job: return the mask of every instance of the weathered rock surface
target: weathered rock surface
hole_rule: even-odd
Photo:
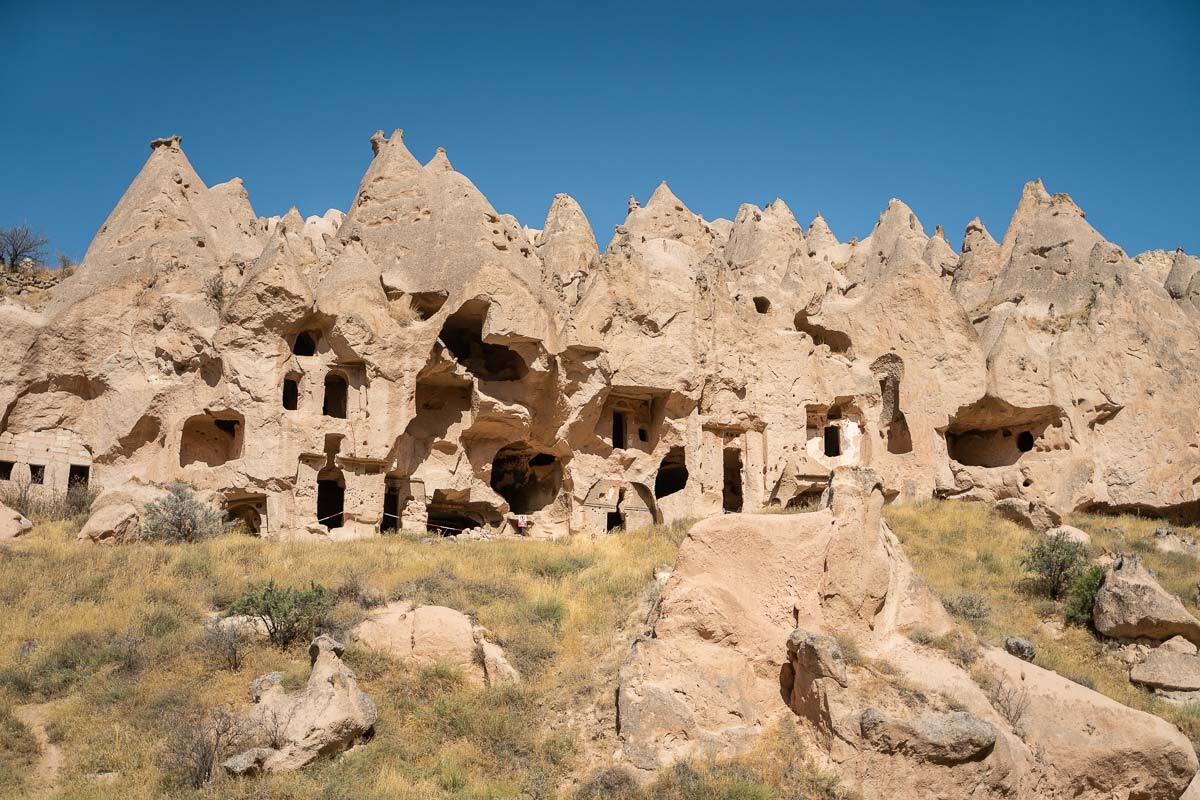
[[[178,136],[154,140],[149,157],[93,240],[80,268],[54,288],[44,312],[0,301],[5,358],[0,364],[0,468],[19,481],[41,467],[52,490],[84,477],[106,495],[143,482],[189,481],[253,531],[275,538],[351,539],[403,528],[457,534],[466,529],[547,537],[777,505],[811,505],[839,466],[872,466],[889,496],[905,501],[941,495],[996,504],[1043,531],[1064,511],[1100,506],[1196,518],[1200,457],[1188,433],[1200,429],[1200,338],[1196,259],[1184,253],[1147,254],[1135,263],[1091,227],[1071,198],[1026,185],[1002,243],[974,219],[956,255],[938,227],[929,235],[911,207],[892,198],[868,235],[842,243],[819,215],[805,230],[784,202],[739,207],[733,219],[704,220],[663,183],[644,204],[636,202],[602,251],[578,202],[557,194],[539,231],[497,211],[441,150],[421,164],[397,132],[370,138],[374,157],[345,211],[258,218],[240,179],[207,186],[191,167]],[[96,504],[88,538],[113,541],[125,536],[108,504]]]
[[[1031,662],[1035,659],[1036,653],[1034,646],[1030,641],[1024,638],[1008,636],[1004,640],[1004,648],[1010,654],[1025,661]]]
[[[395,602],[371,611],[367,619],[355,626],[351,635],[366,646],[387,653],[397,659],[418,665],[445,665],[460,669],[468,678],[491,685],[501,685],[520,682],[520,676],[507,660],[501,647],[486,639],[486,631],[461,612],[441,606],[422,606],[414,608],[409,603]]]
[[[868,470],[834,469],[828,506],[805,514],[725,517],[696,524],[688,534],[660,600],[651,635],[638,640],[620,672],[618,698],[622,753],[628,765],[646,775],[681,758],[734,754],[749,747],[760,731],[789,718],[806,730],[834,766],[843,784],[867,797],[906,796],[997,798],[1177,798],[1191,780],[1198,762],[1186,738],[1165,721],[1121,705],[1087,688],[998,650],[987,649],[975,667],[1004,689],[989,695],[965,669],[941,651],[916,644],[905,633],[917,625],[939,636],[953,627],[944,610],[912,570],[879,513],[883,500],[878,478]],[[880,682],[880,672],[849,665],[834,634],[853,643],[865,661],[886,664],[904,691]],[[934,699],[952,696],[960,706],[951,711]]]
[[[1188,612],[1179,599],[1162,588],[1136,555],[1127,553],[1118,557],[1108,568],[1103,585],[1097,593],[1093,610],[1094,625],[1101,634],[1116,638],[1141,638],[1164,640],[1180,635],[1194,644],[1200,644],[1200,621]]]
[[[12,509],[0,503],[0,541],[13,540],[28,533],[32,528],[31,521]]]
[[[1200,691],[1200,657],[1190,654],[1170,651],[1160,647],[1151,652],[1145,660],[1131,669],[1130,680],[1134,683],[1157,689],[1181,691]]]
[[[253,707],[248,716],[249,722],[270,745],[251,749],[228,759],[222,766],[231,774],[250,775],[260,771],[292,771],[306,766],[319,758],[338,754],[371,737],[378,715],[375,705],[358,686],[355,674],[341,661],[342,645],[324,634],[314,640],[309,649],[312,669],[305,691],[296,695],[289,695],[282,689],[280,673],[272,673],[256,680],[252,688]]]

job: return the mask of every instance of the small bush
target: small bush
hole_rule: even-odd
[[[231,529],[232,524],[225,521],[219,512],[200,503],[187,485],[176,483],[166,485],[168,495],[160,500],[145,504],[140,533],[145,540],[173,543],[201,541],[224,533]]]
[[[233,671],[239,670],[251,645],[250,637],[242,626],[223,624],[215,620],[205,625],[203,632],[197,642],[196,647],[205,654],[208,660],[218,668]]]
[[[1021,567],[1035,576],[1037,582],[1051,599],[1058,600],[1065,591],[1082,571],[1086,560],[1086,549],[1082,544],[1071,540],[1065,533],[1060,532],[1050,536],[1040,535],[1025,545],[1025,551],[1019,562]]]
[[[162,769],[183,784],[198,789],[210,780],[217,765],[249,740],[251,732],[246,724],[230,711],[223,709],[205,710],[193,709],[169,715],[164,721],[164,748],[160,757]]]
[[[287,647],[299,638],[311,638],[325,622],[336,602],[336,596],[323,586],[312,582],[306,590],[292,587],[278,588],[273,580],[263,584],[252,584],[228,610],[231,615],[242,614],[255,618],[263,623],[272,642],[282,649]]]
[[[921,628],[915,628],[908,633],[908,638],[915,643],[927,646],[934,644],[936,638],[928,630]]]
[[[1096,595],[1103,584],[1105,576],[1105,569],[1098,565],[1093,565],[1086,570],[1073,581],[1069,589],[1065,616],[1068,624],[1086,627],[1092,625],[1092,617]]]
[[[1028,693],[1023,687],[1010,685],[1004,678],[993,684],[987,691],[989,702],[1014,728],[1018,725],[1027,709],[1030,701]]]
[[[205,297],[212,306],[219,311],[224,307],[232,287],[226,283],[221,275],[215,275],[210,277],[205,281],[203,286]]]
[[[11,795],[6,792],[6,796],[18,797],[26,794],[16,791],[22,787],[22,777],[32,766],[38,757],[40,750],[36,739],[28,727],[11,713],[11,709],[6,706],[0,706],[0,790],[11,790]]]
[[[949,613],[968,622],[976,624],[987,621],[991,614],[991,606],[987,598],[981,594],[968,592],[954,595],[945,599],[944,604]]]
[[[605,767],[594,773],[589,780],[579,787],[574,796],[576,800],[630,800],[641,796],[639,785],[635,778],[626,770],[620,767]]]

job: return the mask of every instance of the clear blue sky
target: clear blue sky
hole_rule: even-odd
[[[698,214],[732,217],[739,203],[785,198],[805,225],[819,208],[842,239],[865,235],[892,195],[910,203],[929,232],[940,222],[957,248],[967,220],[978,214],[1000,239],[1025,180],[1043,176],[1050,190],[1071,193],[1097,228],[1132,254],[1155,246],[1200,252],[1200,0],[974,3],[568,3],[287,3],[270,10],[255,2],[57,3],[0,1],[5,54],[0,64],[0,226],[26,220],[52,238],[52,247],[78,257],[147,156],[151,137],[176,133],[206,184],[241,175],[259,215],[280,214],[295,204],[304,215],[347,207],[370,157],[370,133],[400,127],[413,154],[425,161],[439,144],[500,210],[539,228],[554,193],[567,191],[582,203],[603,247],[632,193],[644,201],[661,178]]]

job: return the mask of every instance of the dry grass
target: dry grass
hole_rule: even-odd
[[[971,611],[959,618],[985,644],[1002,647],[1005,635],[1021,636],[1033,642],[1037,654],[1035,663],[1130,706],[1153,713],[1179,726],[1195,744],[1200,745],[1200,709],[1171,706],[1128,682],[1128,668],[1088,628],[1064,625],[1065,603],[1053,601],[1036,591],[1017,562],[1024,546],[1035,534],[998,517],[980,504],[946,501],[887,507],[886,516],[917,571],[949,606]],[[1092,537],[1091,554],[1137,550],[1165,588],[1179,595],[1192,612],[1196,614],[1196,575],[1200,562],[1186,555],[1159,553],[1152,543],[1151,532],[1164,523],[1130,516],[1104,516],[1077,514],[1065,521],[1088,532]],[[1195,537],[1196,529],[1178,529]],[[985,605],[986,615],[978,612]]]
[[[573,771],[583,770],[576,728],[562,723],[567,710],[611,702],[617,659],[625,653],[626,623],[647,592],[654,567],[673,561],[680,532],[662,527],[566,542],[420,542],[400,537],[354,543],[275,543],[231,534],[198,544],[97,547],[74,543],[72,523],[42,523],[17,545],[0,549],[0,597],[6,620],[0,628],[0,708],[57,697],[51,724],[66,754],[59,798],[244,797],[332,798],[555,797]],[[377,736],[368,747],[294,775],[216,784],[197,791],[175,786],[159,763],[166,712],[187,707],[245,706],[250,680],[268,671],[281,669],[294,687],[308,676],[304,642],[283,653],[264,642],[253,643],[236,671],[202,647],[207,616],[228,606],[252,580],[300,586],[314,580],[336,591],[345,581],[390,596],[448,605],[473,615],[493,633],[528,680],[518,689],[477,691],[450,670],[411,669],[379,655],[349,648],[346,658],[381,711]],[[23,757],[0,762],[0,796],[21,797]],[[348,596],[333,610],[334,633],[355,623],[366,612]],[[87,775],[117,771],[117,783],[97,785]],[[26,741],[18,726],[10,725],[13,737]]]

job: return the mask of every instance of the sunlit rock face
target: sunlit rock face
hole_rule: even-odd
[[[741,205],[731,219],[704,220],[662,183],[599,247],[583,208],[568,195],[555,195],[540,229],[497,211],[441,150],[421,164],[396,133],[371,137],[374,158],[345,211],[257,218],[239,178],[208,187],[190,166],[178,136],[155,140],[147,161],[94,239],[81,266],[38,312],[9,299],[0,302],[5,355],[0,364],[0,480],[40,482],[48,491],[85,480],[109,495],[174,480],[189,481],[253,531],[269,537],[360,538],[402,529],[544,536],[599,532],[657,521],[816,503],[837,467],[872,467],[888,502],[941,496],[993,501],[1020,497],[1060,511],[1100,506],[1197,518],[1200,262],[1189,254],[1157,251],[1132,259],[1090,226],[1070,198],[1028,183],[1001,243],[973,219],[956,254],[938,226],[930,236],[912,208],[893,198],[867,236],[842,242],[822,216],[802,227],[786,204]]]

